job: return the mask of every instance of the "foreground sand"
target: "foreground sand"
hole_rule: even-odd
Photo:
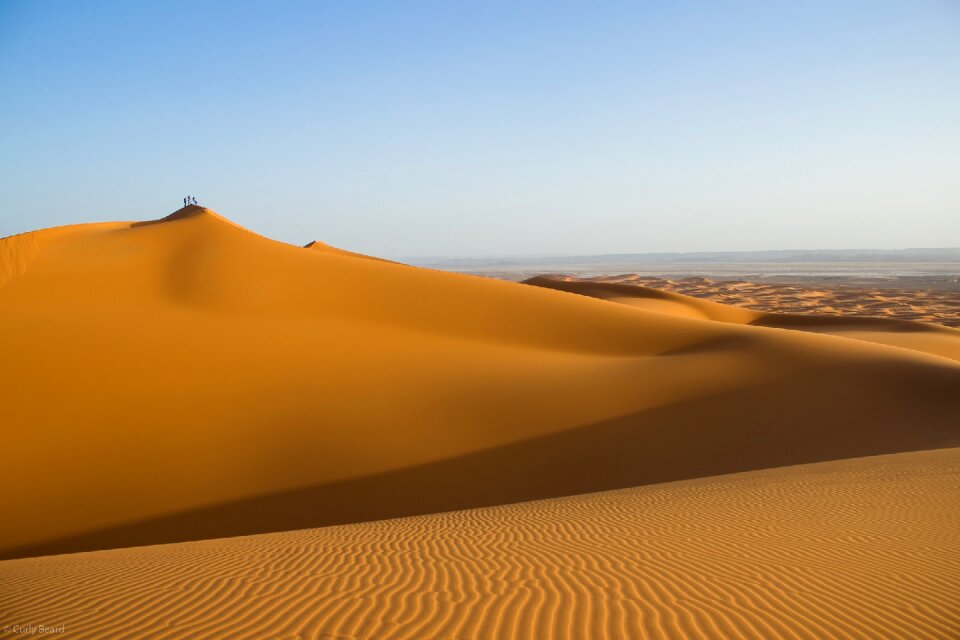
[[[75,225],[0,239],[0,407],[6,456],[0,470],[5,518],[0,523],[0,557],[19,557],[287,530],[501,504],[794,464],[960,445],[960,365],[955,360],[960,332],[895,319],[819,331],[722,319],[743,310],[721,304],[692,314],[688,298],[668,312],[625,304],[544,288],[421,269],[362,257],[316,244],[307,249],[268,240],[200,207],[188,207],[158,222]]]
[[[776,469],[491,508],[259,536],[0,562],[3,624],[65,625],[64,638],[379,638],[795,638],[960,638],[960,448]]]

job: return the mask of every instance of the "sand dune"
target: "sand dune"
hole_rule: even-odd
[[[705,278],[691,278],[687,283],[699,296],[680,294],[670,288],[672,281],[654,279],[651,283],[663,289],[637,284],[638,278],[631,276],[580,279],[569,276],[540,276],[526,280],[527,284],[560,290],[627,305],[644,310],[729,323],[820,333],[911,349],[960,361],[960,330],[937,324],[902,319],[890,316],[865,316],[855,297],[849,297],[853,311],[848,315],[834,314],[840,306],[831,306],[824,300],[824,312],[815,314],[810,313],[766,312],[743,306],[717,303],[709,293],[715,284]],[[782,308],[791,309],[790,298],[784,294],[794,287],[764,286],[770,290],[780,289],[779,300],[787,299]],[[774,304],[774,294],[770,294],[765,307],[779,308]],[[834,292],[835,296],[848,295]]]
[[[381,258],[338,248],[319,241],[311,241],[305,245],[305,248],[333,255],[346,256],[366,259],[396,264],[395,262]]]
[[[636,274],[624,274],[613,276],[598,276],[579,280],[617,284],[631,284],[761,311],[795,314],[827,314],[874,318],[888,318],[919,321],[960,328],[960,297],[955,288],[943,289],[898,288],[894,286],[873,287],[844,284],[836,286],[806,286],[797,284],[759,283],[740,280],[717,280],[701,277],[689,277],[677,279],[643,276]]]
[[[17,515],[0,523],[0,555],[12,557],[266,532],[515,502],[800,463],[960,445],[960,365],[939,355],[858,340],[650,311],[538,287],[433,271],[275,242],[237,226],[210,210],[190,206],[158,222],[78,225],[34,232],[0,240],[0,351],[4,363],[0,393],[7,456],[1,468],[5,513]]]
[[[491,508],[286,533],[0,562],[0,589],[6,624],[64,625],[64,638],[485,638],[852,638],[957,638],[960,634],[960,448],[791,467]]]

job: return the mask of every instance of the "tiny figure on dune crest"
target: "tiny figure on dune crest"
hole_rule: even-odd
[[[191,205],[198,206],[198,202],[196,198],[189,195],[183,198],[184,207]]]

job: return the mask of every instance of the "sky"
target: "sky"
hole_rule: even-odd
[[[314,240],[386,257],[552,255],[677,251],[942,247],[960,245],[960,0],[663,1],[293,2],[0,0],[0,236],[67,223],[161,218],[180,207],[185,194],[262,235],[298,245]]]

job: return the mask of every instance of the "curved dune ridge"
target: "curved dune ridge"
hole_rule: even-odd
[[[319,241],[312,241],[303,246],[305,248],[334,255],[347,256],[384,262],[397,264],[395,262],[381,258],[351,251],[332,246]]]
[[[64,638],[390,638],[782,638],[818,640],[825,638],[957,638],[960,634],[960,449],[946,449],[784,468],[490,508],[258,536],[0,562],[0,591],[6,624],[64,625]]]
[[[929,323],[890,317],[874,317],[858,315],[807,314],[759,311],[754,309],[718,303],[712,300],[636,284],[632,277],[596,279],[579,279],[569,276],[539,276],[523,281],[527,284],[569,292],[622,304],[644,310],[729,323],[821,333],[911,349],[960,361],[960,329]],[[705,296],[709,281],[697,278],[701,287],[696,291]]]
[[[779,314],[831,314],[870,318],[883,318],[921,321],[960,328],[960,291],[955,287],[951,289],[932,288],[928,289],[898,288],[896,281],[881,288],[864,286],[860,284],[839,282],[832,286],[810,286],[737,280],[719,280],[701,277],[669,278],[636,274],[622,274],[589,277],[555,276],[564,279],[613,284],[631,284],[662,291],[677,293],[730,305]],[[952,278],[953,283],[960,283],[960,278]]]
[[[38,231],[0,240],[4,280],[0,288],[0,403],[7,457],[0,469],[6,513],[18,514],[0,522],[0,557],[17,557],[278,531],[501,504],[795,464],[960,445],[960,364],[950,359],[955,335],[909,348],[880,339],[855,339],[644,309],[544,288],[429,270],[270,241],[202,207],[188,207],[158,221],[78,225]]]

